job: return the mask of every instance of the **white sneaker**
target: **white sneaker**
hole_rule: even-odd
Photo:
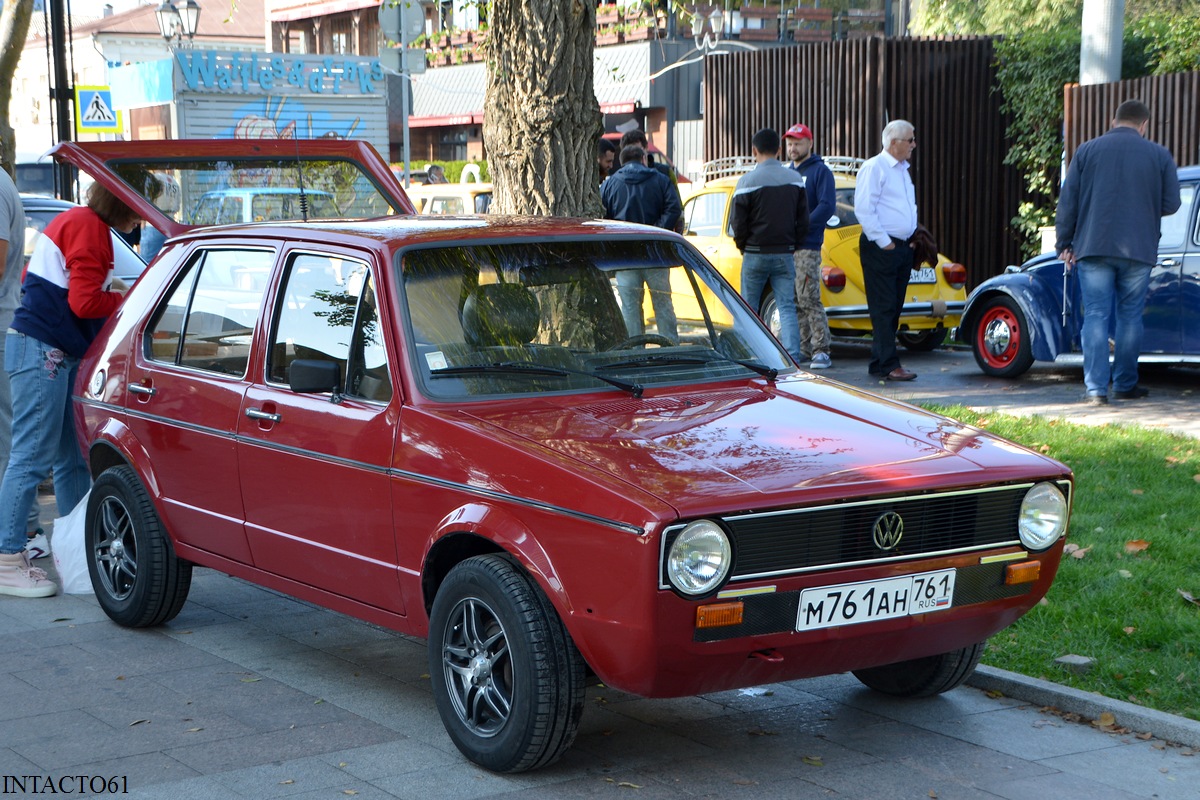
[[[43,558],[50,555],[50,545],[47,537],[42,529],[38,528],[35,535],[29,538],[25,547],[25,552],[31,560]]]
[[[0,594],[31,598],[54,596],[58,590],[57,584],[49,580],[45,571],[31,565],[25,552],[11,554],[0,554]]]
[[[826,353],[817,353],[812,358],[809,368],[814,370],[821,369],[826,369],[831,367],[831,357]]]

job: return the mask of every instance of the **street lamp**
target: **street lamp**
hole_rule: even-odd
[[[155,12],[161,35],[168,41],[177,40],[181,42],[185,36],[190,44],[197,30],[201,8],[196,0],[187,0],[177,7],[169,0],[163,0],[162,4],[157,8]]]

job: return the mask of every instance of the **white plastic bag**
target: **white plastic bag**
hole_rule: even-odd
[[[91,594],[93,590],[87,564],[85,541],[85,529],[86,513],[90,493],[90,489],[78,504],[65,517],[54,519],[51,541],[51,549],[62,592],[69,594]]]

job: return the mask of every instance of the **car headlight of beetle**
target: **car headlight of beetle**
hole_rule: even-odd
[[[711,592],[721,585],[729,573],[732,563],[732,548],[728,537],[720,525],[710,520],[697,520],[686,525],[671,545],[666,560],[666,570],[669,581],[679,592],[692,596],[700,596]]]
[[[1031,488],[1026,494],[1022,502],[1018,522],[1018,529],[1021,542],[1029,550],[1038,551],[1047,549],[1065,533],[1068,519],[1068,502],[1059,488],[1049,483],[1039,483]]]

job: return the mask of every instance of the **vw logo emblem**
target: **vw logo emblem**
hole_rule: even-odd
[[[888,551],[897,547],[903,537],[904,529],[904,524],[900,515],[893,511],[887,511],[878,517],[873,526],[873,542],[881,550]]]

